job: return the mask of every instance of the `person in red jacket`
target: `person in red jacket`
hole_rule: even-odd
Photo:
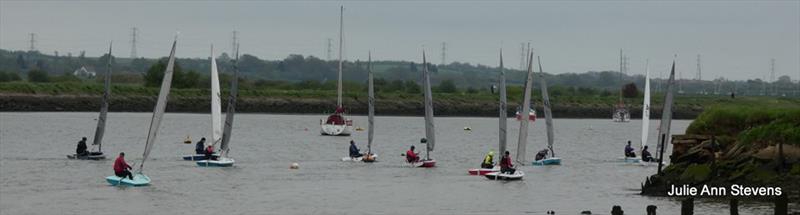
[[[113,167],[116,176],[121,177],[119,178],[123,179],[127,176],[130,180],[134,180],[133,179],[131,172],[127,170],[133,168],[127,164],[124,159],[125,154],[123,153],[125,152],[120,152],[119,156],[118,157],[115,161]]]
[[[207,160],[211,160],[212,158],[213,152],[214,154],[214,150],[213,143],[212,145],[208,145],[205,151],[205,159]]]
[[[513,164],[510,155],[509,151],[505,151],[504,155],[501,160],[500,165],[502,174],[503,173],[514,174],[515,170],[513,167]]]
[[[418,162],[419,162],[419,158],[414,151],[415,147],[415,146],[412,145],[408,151],[406,153],[407,162],[411,163]]]

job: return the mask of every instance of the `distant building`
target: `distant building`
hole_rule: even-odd
[[[82,66],[78,69],[76,69],[73,73],[74,76],[84,79],[90,79],[95,77],[96,75],[96,73],[93,68],[89,67],[88,69],[86,66]]]

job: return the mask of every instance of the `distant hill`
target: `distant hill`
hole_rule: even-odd
[[[239,67],[241,73],[246,79],[296,82],[305,81],[323,81],[336,79],[338,62],[334,61],[326,61],[313,56],[307,56],[292,54],[281,60],[263,60],[251,55],[245,54],[240,57]],[[91,71],[104,71],[108,56],[95,57],[62,55],[56,56],[37,52],[0,50],[0,71],[19,73],[21,77],[26,77],[27,70],[40,69],[52,75],[60,75],[84,67]],[[792,83],[788,76],[781,76],[777,82],[767,83],[759,79],[742,81],[734,81],[719,79],[713,81],[681,80],[679,90],[689,94],[728,94],[734,90],[741,95],[759,95],[764,91],[774,95],[797,96],[798,85]],[[625,84],[634,82],[639,89],[643,88],[644,79],[642,75],[621,75],[616,71],[588,71],[584,73],[543,74],[549,85],[575,88],[587,88],[599,90],[605,90],[616,93]],[[430,65],[429,69],[433,72],[432,81],[436,85],[445,80],[450,80],[460,89],[488,89],[497,82],[498,68],[466,63],[453,62],[447,65]],[[411,80],[419,82],[421,67],[419,62],[397,61],[376,61],[371,64],[377,78],[389,81],[398,80]],[[114,73],[142,74],[159,59],[144,58],[121,58],[113,57]],[[343,78],[347,81],[362,83],[367,80],[366,61],[346,61],[343,66]],[[193,70],[205,76],[210,69],[209,59],[191,58],[178,58],[177,62],[185,70]],[[521,85],[525,79],[523,70],[506,69],[508,85]],[[230,58],[225,52],[216,59],[222,73],[230,73],[232,67]],[[653,92],[662,91],[666,81],[654,78],[651,82]],[[538,80],[533,84],[538,86]],[[534,80],[539,78],[538,73]]]

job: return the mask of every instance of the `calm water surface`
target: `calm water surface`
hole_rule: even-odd
[[[230,154],[237,162],[235,168],[199,168],[192,162],[181,161],[178,156],[193,152],[193,145],[181,143],[188,134],[195,140],[211,134],[210,117],[206,114],[166,114],[154,149],[143,170],[152,180],[152,186],[131,188],[108,186],[103,177],[113,174],[112,162],[118,152],[126,152],[129,163],[140,164],[151,113],[110,113],[103,149],[110,158],[104,161],[82,161],[66,159],[82,136],[93,138],[97,113],[0,113],[0,214],[186,214],[193,213],[272,214],[542,214],[551,209],[561,214],[576,214],[586,209],[596,214],[608,214],[612,205],[621,205],[629,214],[644,214],[646,205],[655,204],[663,214],[677,214],[681,205],[675,199],[638,196],[638,189],[645,177],[656,172],[656,168],[622,164],[612,161],[621,155],[626,140],[638,143],[642,121],[619,123],[595,119],[555,119],[556,151],[563,160],[562,166],[537,167],[527,166],[519,168],[526,173],[524,181],[500,182],[467,175],[466,170],[477,166],[488,149],[497,150],[497,118],[436,117],[437,146],[431,156],[438,161],[436,169],[407,168],[400,155],[412,144],[417,144],[424,133],[423,117],[376,117],[376,139],[374,150],[379,156],[379,163],[343,163],[339,159],[347,154],[348,140],[353,139],[366,150],[366,131],[357,132],[351,137],[320,136],[318,124],[322,116],[296,115],[236,114]],[[546,145],[543,122],[537,121],[531,129],[527,155],[531,157]],[[696,202],[696,214],[725,214],[727,207],[724,203]],[[746,203],[742,206],[743,214],[770,214],[771,207],[760,204]],[[519,123],[509,119],[509,149],[515,153]],[[682,133],[691,121],[673,121],[673,132]],[[654,146],[658,121],[651,120],[650,144]],[[366,117],[355,116],[356,126],[366,127]],[[300,170],[287,169],[292,162],[300,163]],[[472,131],[463,131],[464,126],[472,127]]]

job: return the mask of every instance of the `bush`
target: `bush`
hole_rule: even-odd
[[[452,80],[445,80],[441,82],[437,88],[437,92],[444,93],[454,93],[458,92],[458,90]]]
[[[32,70],[28,72],[28,81],[33,82],[49,82],[49,76],[47,72],[40,70]]]

